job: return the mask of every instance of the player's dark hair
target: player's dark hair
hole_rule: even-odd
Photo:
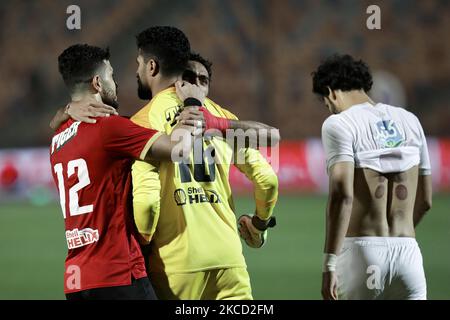
[[[138,47],[142,52],[146,62],[149,58],[153,59],[159,64],[160,72],[165,76],[180,75],[185,69],[189,60],[190,48],[190,44],[185,34],[180,30],[174,27],[166,26],[155,26],[146,29],[138,34],[136,37]]]
[[[209,78],[211,81],[212,75],[212,62],[203,57],[199,54],[195,52],[191,52],[190,55],[189,60],[198,62],[203,65],[206,69],[208,73]]]
[[[59,71],[62,76],[65,83],[69,89],[73,90],[77,84],[89,82],[95,75],[99,68],[105,66],[104,60],[109,60],[110,57],[109,48],[104,49],[86,44],[77,44],[69,47],[60,54],[58,58],[58,65]]]
[[[316,71],[312,73],[313,83],[313,92],[323,98],[329,96],[329,91],[328,86],[332,90],[340,90],[344,91],[359,90],[363,89],[366,92],[370,91],[373,83],[371,74],[368,65],[361,60],[356,60],[351,56],[347,54],[343,55],[336,54],[323,61]]]

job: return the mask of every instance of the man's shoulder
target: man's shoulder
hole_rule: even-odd
[[[325,129],[333,127],[338,126],[342,123],[342,115],[338,114],[333,114],[326,118],[322,125],[322,130]]]
[[[163,116],[172,109],[176,111],[182,104],[177,96],[174,88],[169,88],[164,90],[156,95],[142,108],[134,115],[131,118],[132,121],[142,126],[149,127],[149,118],[153,117],[159,118]]]
[[[147,112],[154,112],[159,113],[173,107],[181,106],[182,103],[176,94],[175,88],[171,87],[160,92],[153,97],[151,101],[143,108],[147,108]]]
[[[322,136],[331,136],[348,137],[346,138],[354,137],[355,129],[351,122],[347,121],[343,114],[335,114],[330,116],[326,119],[322,125],[321,132],[322,130]]]
[[[386,109],[390,111],[391,114],[396,114],[400,117],[406,119],[411,123],[412,122],[413,123],[418,122],[420,125],[420,122],[417,116],[412,112],[408,110],[403,107],[395,106],[386,104],[382,104]]]

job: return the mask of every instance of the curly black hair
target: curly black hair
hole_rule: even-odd
[[[58,57],[58,65],[59,71],[62,76],[65,83],[71,90],[77,84],[88,81],[93,77],[100,67],[104,66],[103,60],[109,60],[110,57],[109,48],[104,49],[86,44],[75,44],[65,49]]]
[[[316,71],[312,73],[313,83],[313,92],[323,98],[329,96],[329,91],[328,86],[332,90],[340,90],[344,91],[359,90],[363,89],[366,92],[370,91],[373,83],[371,74],[368,65],[361,60],[356,60],[351,56],[347,54],[343,55],[336,54],[326,59],[318,68]]]
[[[208,75],[211,81],[212,75],[212,62],[211,62],[203,57],[199,54],[195,52],[191,52],[189,59],[190,61],[194,61],[198,62],[203,65],[206,69],[208,73]]]
[[[166,26],[155,26],[146,29],[138,34],[136,37],[138,47],[143,53],[146,62],[150,58],[154,59],[159,65],[161,73],[165,76],[180,75],[186,68],[189,59],[190,51],[190,44],[188,39],[182,31],[174,27]]]

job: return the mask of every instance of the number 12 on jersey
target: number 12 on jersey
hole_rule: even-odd
[[[75,169],[78,168],[77,172],[78,178],[78,182],[69,189],[69,216],[75,216],[89,213],[93,211],[93,204],[87,205],[80,207],[79,204],[79,200],[78,191],[84,188],[90,184],[90,180],[87,165],[85,160],[80,158],[75,160],[69,161],[67,167],[67,178],[69,178],[75,173]],[[58,182],[58,186],[60,198],[60,202],[64,218],[66,220],[66,200],[64,176],[63,167],[63,163],[58,163],[54,165],[54,171],[57,177]]]

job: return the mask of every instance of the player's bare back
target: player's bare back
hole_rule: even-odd
[[[415,237],[413,218],[413,212],[417,187],[418,177],[418,167],[416,166],[404,172],[383,174],[371,169],[356,168],[354,175],[354,195],[352,212],[349,226],[346,237],[376,236],[381,237]]]

